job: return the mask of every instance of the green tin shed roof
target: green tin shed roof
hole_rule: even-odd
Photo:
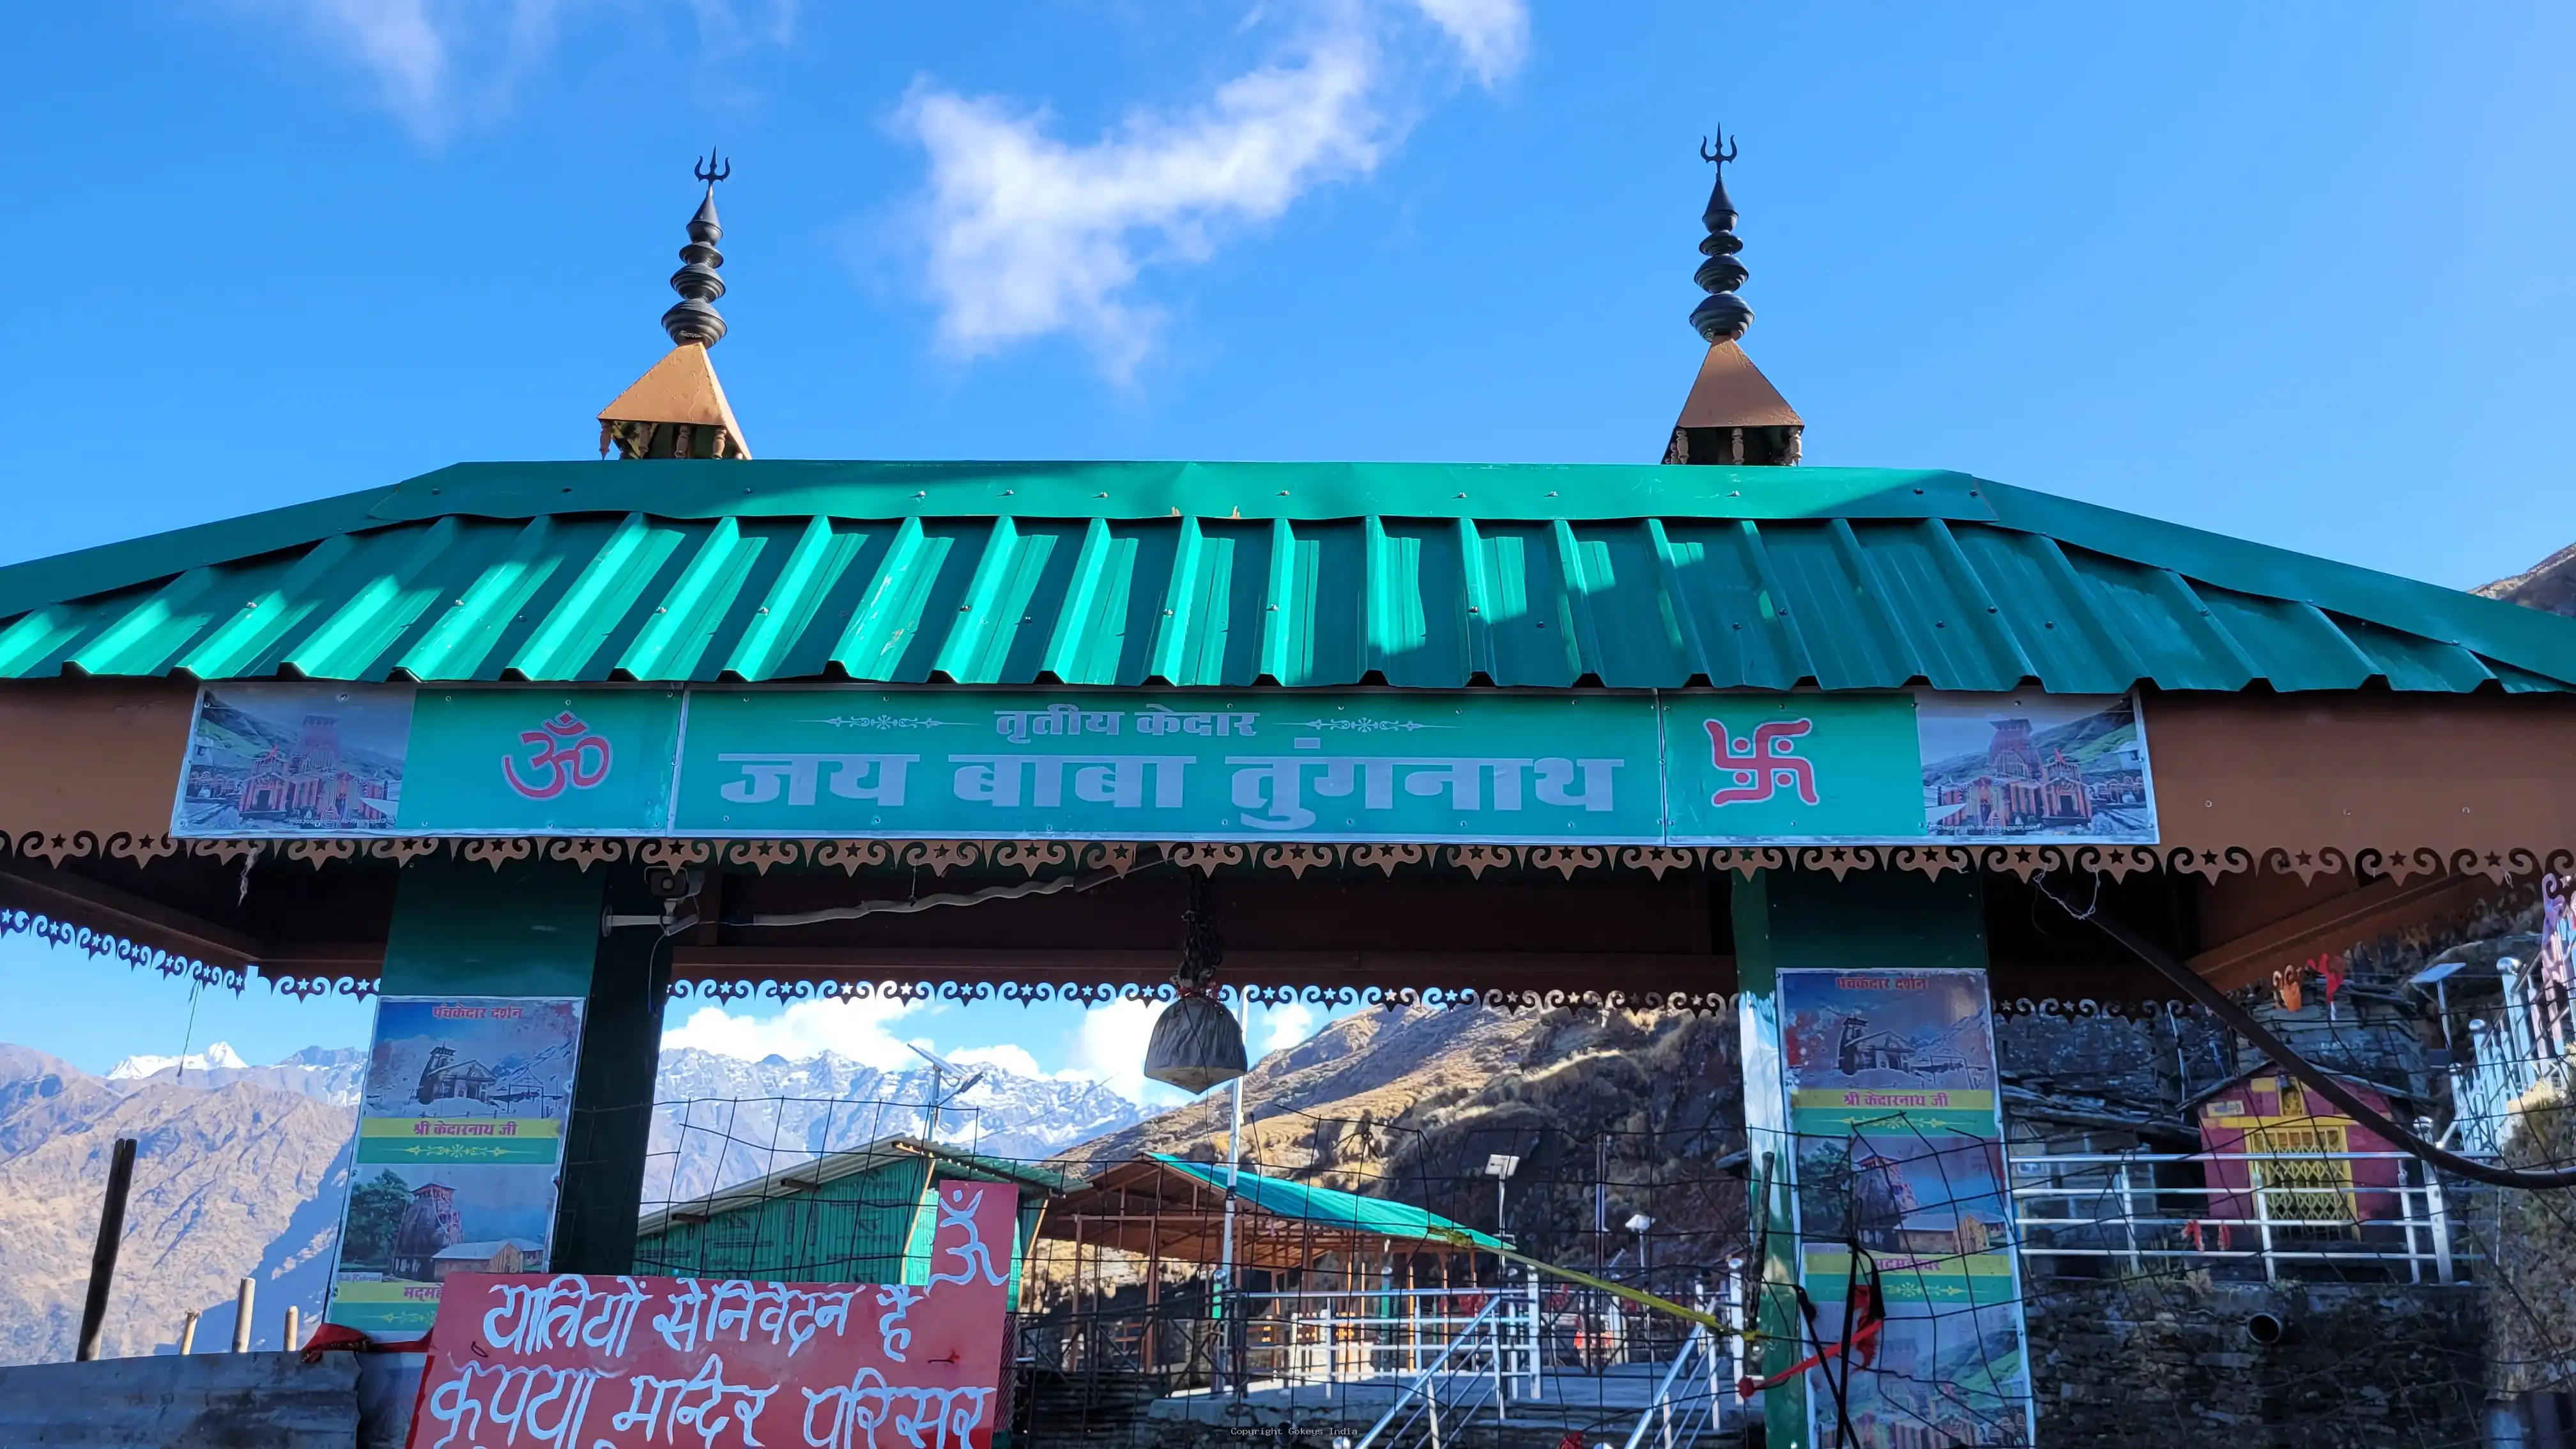
[[[1390,1238],[1435,1241],[1494,1249],[1505,1246],[1495,1238],[1417,1206],[1246,1172],[1237,1172],[1232,1192],[1259,1211],[1279,1217]],[[1218,1189],[1226,1189],[1228,1172],[1222,1166],[1192,1162],[1169,1154],[1150,1153],[1151,1159]]]
[[[642,1215],[638,1234],[648,1238],[675,1227],[753,1209],[781,1200],[803,1199],[844,1180],[890,1166],[918,1169],[927,1164],[932,1178],[943,1172],[1011,1184],[1028,1193],[1053,1197],[1088,1185],[1081,1177],[1043,1165],[987,1156],[912,1137],[893,1136],[803,1160],[691,1200],[669,1204]],[[902,1221],[891,1237],[898,1255],[911,1226],[914,1194],[878,1200],[874,1205],[895,1212]]]
[[[1801,687],[2116,692],[2140,682],[2181,690],[2565,690],[2576,686],[2576,620],[1944,471],[1574,465],[725,462],[462,464],[397,485],[0,568],[0,679],[62,675],[532,681],[836,679],[1000,685]]]

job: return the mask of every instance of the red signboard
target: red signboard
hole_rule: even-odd
[[[411,1449],[612,1449],[806,1446],[819,1449],[990,1449],[1003,1357],[1003,1333],[1017,1194],[1011,1187],[967,1181],[937,1183],[935,1231],[927,1281],[921,1285],[814,1284],[626,1276],[457,1274],[445,1282],[408,1443]]]

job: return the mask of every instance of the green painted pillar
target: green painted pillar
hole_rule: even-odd
[[[401,873],[380,989],[387,995],[587,996],[599,947],[605,872],[597,868],[585,873],[564,862],[507,862],[497,869],[437,853],[414,862]]]
[[[615,1274],[632,1272],[671,964],[669,942],[657,926],[629,926],[593,939],[597,952],[586,1009],[586,1023],[567,1142],[564,1184],[557,1215],[554,1266],[560,1272]],[[642,872],[601,867],[609,908],[622,915],[656,915],[661,903],[644,889]]]
[[[669,969],[667,951],[657,930],[631,927],[602,937],[603,909],[649,914],[655,907],[637,874],[544,860],[491,866],[438,855],[411,864],[400,880],[381,990],[387,995],[578,996],[586,998],[570,1120],[567,1124],[551,1259],[552,1271],[618,1273],[630,1271]]]
[[[1812,1351],[1796,1302],[1800,1252],[1787,1086],[1783,1070],[1778,974],[1785,969],[1914,970],[1986,967],[1980,880],[1971,874],[1947,874],[1936,879],[1891,871],[1854,872],[1838,880],[1826,871],[1758,871],[1735,881],[1732,906],[1739,978],[1744,1094],[1760,1282],[1756,1323],[1759,1334],[1748,1367],[1757,1377],[1780,1371]],[[1763,1394],[1770,1449],[1816,1449],[1804,1379]],[[1822,1324],[1827,1339],[1839,1337],[1839,1322]]]

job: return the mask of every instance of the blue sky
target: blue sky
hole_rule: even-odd
[[[1695,146],[1717,118],[1738,135],[1751,351],[1806,417],[1811,462],[1946,466],[2461,587],[2517,570],[2569,539],[2564,407],[2576,372],[2576,166],[2566,7],[1542,4],[1513,0],[1064,0],[971,7],[820,5],[768,0],[195,0],[28,10],[0,110],[17,175],[1,248],[14,334],[0,373],[16,422],[0,455],[14,559],[389,481],[461,459],[591,456],[596,409],[655,358],[696,157],[714,140],[737,162],[722,195],[732,336],[714,354],[755,449],[766,457],[1170,457],[1652,460],[1701,351],[1685,326],[1706,175]],[[72,1043],[176,1033],[185,1007],[0,942],[1,1038]],[[953,1046],[1019,1044],[1046,1070],[1077,1068],[1133,1043],[1073,1016],[882,1022]],[[247,1005],[231,1035],[357,1041],[364,1020],[317,1005],[279,1022]]]

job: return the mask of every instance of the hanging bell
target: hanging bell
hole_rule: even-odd
[[[1142,1075],[1195,1094],[1244,1076],[1249,1068],[1241,1024],[1214,995],[1214,982],[1224,949],[1213,920],[1206,874],[1192,876],[1189,908],[1184,914],[1181,960],[1174,974],[1175,1000],[1156,1018],[1148,1043]]]
[[[1196,1095],[1211,1087],[1244,1076],[1248,1068],[1246,1048],[1241,1028],[1233,1013],[1211,996],[1186,992],[1175,999],[1155,1020],[1147,1047],[1143,1075]]]

